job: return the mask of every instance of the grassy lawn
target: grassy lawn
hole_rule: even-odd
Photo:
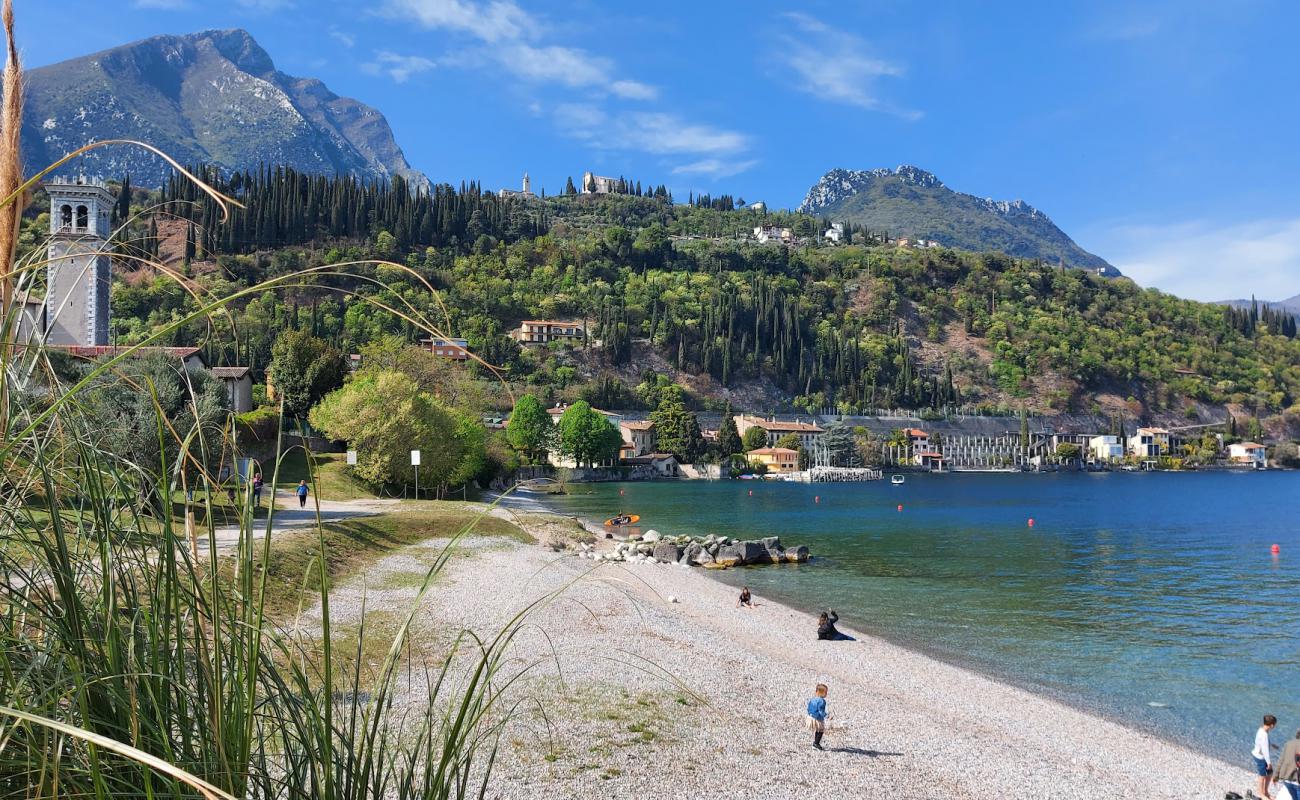
[[[339,501],[376,497],[366,485],[347,474],[345,453],[317,453],[312,455],[316,483],[321,499]],[[284,456],[280,466],[278,487],[282,489],[292,489],[300,480],[309,479],[305,452],[296,448]]]
[[[316,561],[320,553],[321,537],[323,532],[328,572],[334,584],[360,572],[368,565],[401,548],[428,539],[449,539],[473,523],[472,535],[500,537],[530,543],[531,537],[512,523],[483,513],[472,505],[452,501],[402,503],[395,512],[324,524],[320,533],[313,527],[283,530],[273,533],[268,571],[269,612],[273,618],[286,619],[298,610],[300,599],[304,605],[312,603],[319,592],[320,576]]]

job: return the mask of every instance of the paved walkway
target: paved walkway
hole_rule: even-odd
[[[320,522],[327,523],[380,514],[394,510],[400,501],[396,499],[365,498],[345,501],[319,500]],[[272,529],[276,531],[292,528],[313,526],[317,520],[316,501],[309,497],[306,508],[300,509],[296,495],[291,488],[275,492],[276,505]],[[216,546],[219,551],[232,549],[238,544],[240,532],[238,525],[222,525],[215,529]],[[253,521],[253,539],[259,539],[266,533],[266,518],[258,518]],[[206,551],[209,539],[201,529],[198,537],[199,551]]]

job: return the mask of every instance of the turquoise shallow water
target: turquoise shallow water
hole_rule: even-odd
[[[673,533],[781,536],[784,544],[808,544],[816,558],[809,565],[749,568],[714,575],[803,609],[836,608],[847,625],[1057,696],[1238,762],[1244,758],[1261,714],[1275,713],[1285,734],[1300,728],[1300,472],[1172,474],[908,475],[906,485],[699,481],[581,485],[550,503],[558,510],[597,519],[624,509],[643,515],[642,527]]]

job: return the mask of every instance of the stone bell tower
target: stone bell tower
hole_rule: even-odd
[[[115,198],[100,180],[56,178],[45,186],[51,201],[51,238],[48,250],[46,303],[47,343],[58,345],[103,346],[109,344],[111,269],[108,245],[110,217]]]

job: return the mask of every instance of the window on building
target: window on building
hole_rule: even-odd
[[[76,228],[79,230],[84,230],[88,228],[88,208],[84,205],[78,205],[76,211]]]
[[[60,228],[69,228],[72,226],[73,218],[72,206],[65,204],[60,208]]]

